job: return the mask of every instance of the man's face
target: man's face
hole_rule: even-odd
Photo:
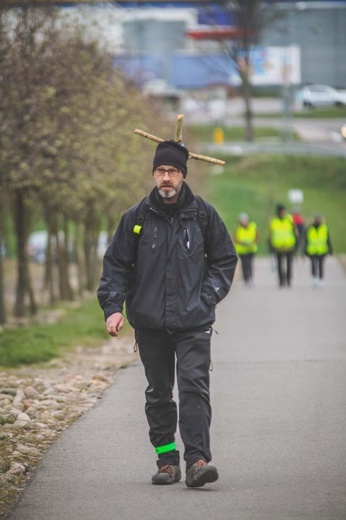
[[[165,201],[170,202],[175,202],[178,198],[179,193],[181,189],[184,179],[182,171],[173,166],[167,165],[160,165],[155,169],[153,174],[154,176],[155,184],[161,196]]]

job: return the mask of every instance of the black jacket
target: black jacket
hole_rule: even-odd
[[[237,262],[237,257],[233,243],[224,224],[214,208],[205,202],[209,215],[209,221],[206,244],[197,216],[198,208],[195,198],[185,181],[178,202],[174,204],[165,204],[154,187],[145,205],[146,215],[140,236],[133,232],[138,212],[138,204],[130,208],[123,216],[104,257],[103,272],[98,290],[98,298],[106,319],[115,312],[122,312],[125,299],[128,320],[134,328],[164,329],[170,333],[187,330],[214,323],[215,317],[215,305],[226,296],[231,286]]]

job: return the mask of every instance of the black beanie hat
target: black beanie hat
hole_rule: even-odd
[[[277,214],[284,210],[286,210],[286,207],[282,204],[278,204],[276,208],[276,212]]]
[[[187,163],[189,156],[189,152],[185,146],[173,140],[163,141],[158,144],[155,155],[153,161],[153,172],[159,165],[170,165],[175,167],[182,171],[184,178],[186,177],[187,173]]]

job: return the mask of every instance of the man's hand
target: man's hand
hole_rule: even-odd
[[[117,312],[108,317],[106,321],[106,326],[108,334],[114,337],[118,336],[124,324],[124,318],[122,314],[123,313]]]

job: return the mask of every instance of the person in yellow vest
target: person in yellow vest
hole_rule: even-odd
[[[268,236],[268,240],[270,251],[273,252],[276,258],[276,262],[279,286],[281,287],[285,286],[289,287],[291,286],[293,271],[293,261],[297,240],[298,234],[291,215],[287,213],[285,205],[279,204],[276,209],[276,216],[269,222]]]
[[[253,260],[258,248],[259,234],[255,222],[251,221],[249,217],[246,213],[240,213],[238,217],[238,223],[233,234],[233,239],[236,249],[237,254],[240,259],[241,263],[243,279],[246,284],[252,284],[253,278]]]
[[[305,237],[305,254],[310,258],[311,264],[311,271],[313,279],[313,285],[316,287],[322,286],[324,277],[324,262],[327,255],[333,253],[329,230],[322,216],[317,213],[313,218],[311,224],[308,226]]]

